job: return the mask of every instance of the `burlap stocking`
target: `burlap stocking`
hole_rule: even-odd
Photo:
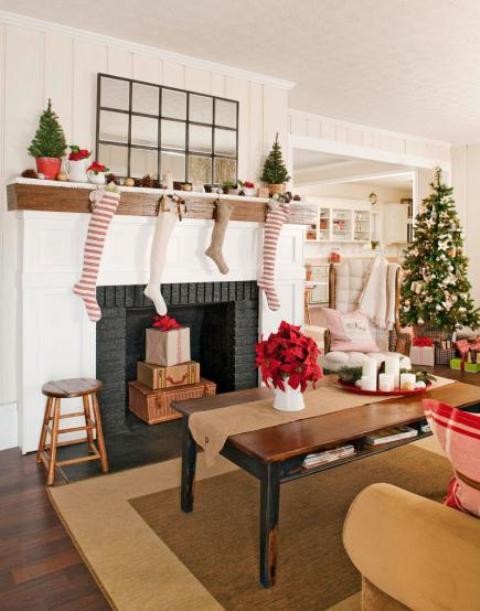
[[[230,217],[234,208],[230,203],[216,201],[215,206],[216,204],[215,217],[215,222],[212,233],[210,245],[204,253],[213,260],[222,274],[227,274],[229,269],[224,259],[222,250],[226,231]]]

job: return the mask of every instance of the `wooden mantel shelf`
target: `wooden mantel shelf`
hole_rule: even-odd
[[[267,199],[180,191],[131,187],[119,187],[121,198],[117,213],[123,215],[146,216],[158,216],[159,200],[162,194],[177,194],[185,200],[186,204],[185,218],[212,219],[214,208],[212,204],[215,200],[227,201],[235,207],[230,220],[257,222],[264,222],[266,214]],[[89,192],[97,187],[88,183],[66,183],[54,181],[19,178],[7,186],[7,200],[8,210],[24,211],[22,210],[54,212],[87,213],[91,212],[89,197]],[[291,223],[300,223],[292,218]]]

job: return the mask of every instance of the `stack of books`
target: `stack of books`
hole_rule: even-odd
[[[308,454],[303,461],[302,466],[307,469],[324,464],[332,462],[354,455],[357,452],[352,444],[346,445],[316,453]]]
[[[418,436],[418,432],[416,429],[406,426],[400,426],[398,427],[394,427],[381,430],[370,434],[365,437],[365,442],[367,445],[374,446],[391,443]]]

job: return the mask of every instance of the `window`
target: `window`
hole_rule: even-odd
[[[195,184],[236,182],[238,157],[238,128],[239,102],[232,100],[98,73],[96,157],[118,176],[140,178],[146,174],[159,179],[167,172],[172,172],[175,181],[188,182]]]

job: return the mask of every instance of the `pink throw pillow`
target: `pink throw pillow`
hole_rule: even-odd
[[[326,326],[329,330],[331,334],[331,351],[354,352],[379,352],[379,349],[372,335],[369,320],[364,314],[358,311],[347,313],[342,313],[337,310],[323,307],[322,311],[325,317]]]
[[[450,460],[455,471],[455,475],[450,482],[447,496],[443,504],[456,509],[480,517],[480,415],[466,412],[432,399],[424,399],[423,404],[427,419],[442,448]]]

